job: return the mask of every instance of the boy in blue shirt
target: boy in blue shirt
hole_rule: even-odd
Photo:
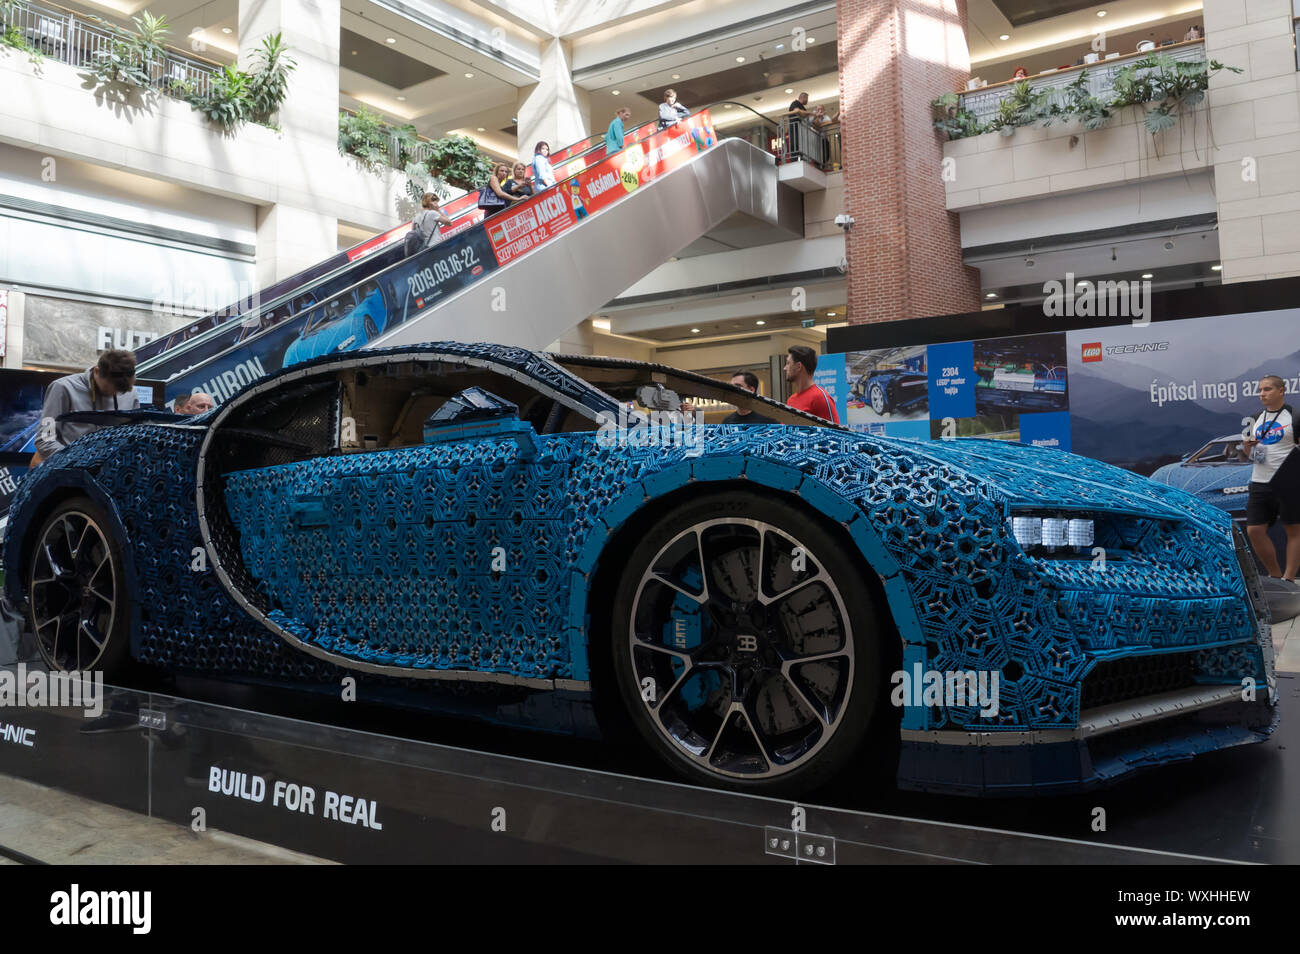
[[[625,137],[625,123],[630,120],[631,112],[629,107],[623,107],[617,110],[615,117],[609,125],[605,138],[605,156],[610,156],[622,150]]]

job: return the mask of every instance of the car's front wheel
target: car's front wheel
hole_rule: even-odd
[[[51,670],[118,672],[128,657],[129,626],[121,551],[111,534],[109,519],[98,505],[83,497],[62,502],[45,521],[36,538],[28,568],[28,613],[39,651]]]
[[[788,795],[803,793],[832,779],[859,753],[878,708],[883,632],[862,576],[864,562],[800,509],[781,500],[747,491],[701,498],[671,511],[649,530],[631,555],[614,600],[612,657],[621,697],[641,735],[668,764],[690,779],[742,790]]]

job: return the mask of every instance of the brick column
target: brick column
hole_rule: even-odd
[[[838,0],[838,40],[846,210],[857,221],[846,237],[846,255],[849,267],[847,313],[849,322],[884,321],[980,309],[979,272],[962,265],[958,215],[947,212],[942,177],[942,140],[932,127],[929,102],[939,95],[962,88],[969,77],[965,0]]]

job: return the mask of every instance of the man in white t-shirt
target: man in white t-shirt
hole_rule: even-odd
[[[1285,403],[1285,381],[1272,374],[1260,380],[1260,396],[1265,410],[1252,422],[1249,434],[1244,435],[1243,448],[1253,462],[1247,507],[1247,532],[1253,548],[1269,575],[1294,582],[1300,567],[1300,499],[1290,499],[1292,495],[1281,494],[1269,483],[1297,443],[1291,407]],[[1287,539],[1285,573],[1281,570],[1274,545],[1267,534],[1268,528],[1280,516]]]

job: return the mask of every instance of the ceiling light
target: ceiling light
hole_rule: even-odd
[[[476,131],[479,132],[483,132],[485,131],[485,127],[476,127]]]
[[[350,51],[351,55],[358,55],[358,51],[354,50],[352,50]]]
[[[398,41],[393,37],[387,37],[385,42],[389,44],[394,44]]]
[[[828,317],[833,317],[837,316],[837,312],[833,311],[829,311],[826,313]]]
[[[996,293],[990,292],[985,295],[985,298],[992,299],[997,297]]]
[[[1154,277],[1152,273],[1143,273],[1141,276],[1142,279],[1150,280]]]
[[[697,327],[695,328],[690,329],[691,333],[696,334],[700,333],[700,328]]]
[[[593,318],[592,323],[593,327],[597,330],[607,331],[611,331],[611,321],[607,318],[599,317],[597,318]]]
[[[1221,271],[1223,265],[1219,264],[1211,266],[1211,270],[1216,272]]]
[[[228,27],[222,27],[222,33],[229,35],[233,33],[233,29]]]
[[[671,78],[675,80],[679,80],[681,78],[679,74],[675,73],[671,75]]]
[[[815,37],[809,36],[807,37],[806,38],[806,43],[815,43],[816,41]]]
[[[612,90],[611,93],[612,95],[616,96],[620,95],[621,90]]]
[[[756,320],[756,325],[760,326],[764,326],[766,324],[765,320],[761,319],[757,319],[759,320]]]
[[[1007,34],[1003,34],[998,37],[1002,41],[1006,41],[1010,39],[1010,35]]]
[[[746,58],[742,55],[743,56],[736,56],[735,58],[736,62],[741,63],[745,62]]]
[[[784,49],[784,44],[782,43],[777,43],[775,49],[780,50]]]
[[[787,94],[793,94],[794,91],[793,88],[787,88],[783,91]]]
[[[396,97],[398,101],[402,102],[406,101],[406,97],[401,95],[400,95]]]
[[[725,103],[724,105],[724,109],[729,109],[733,108],[732,104],[730,103]]]
[[[465,72],[463,76],[467,79],[471,79],[474,77],[474,73],[470,72]]]
[[[1101,11],[1097,11],[1096,16],[1100,18],[1101,17],[1105,17],[1106,15],[1106,11],[1104,10],[1099,10]]]

